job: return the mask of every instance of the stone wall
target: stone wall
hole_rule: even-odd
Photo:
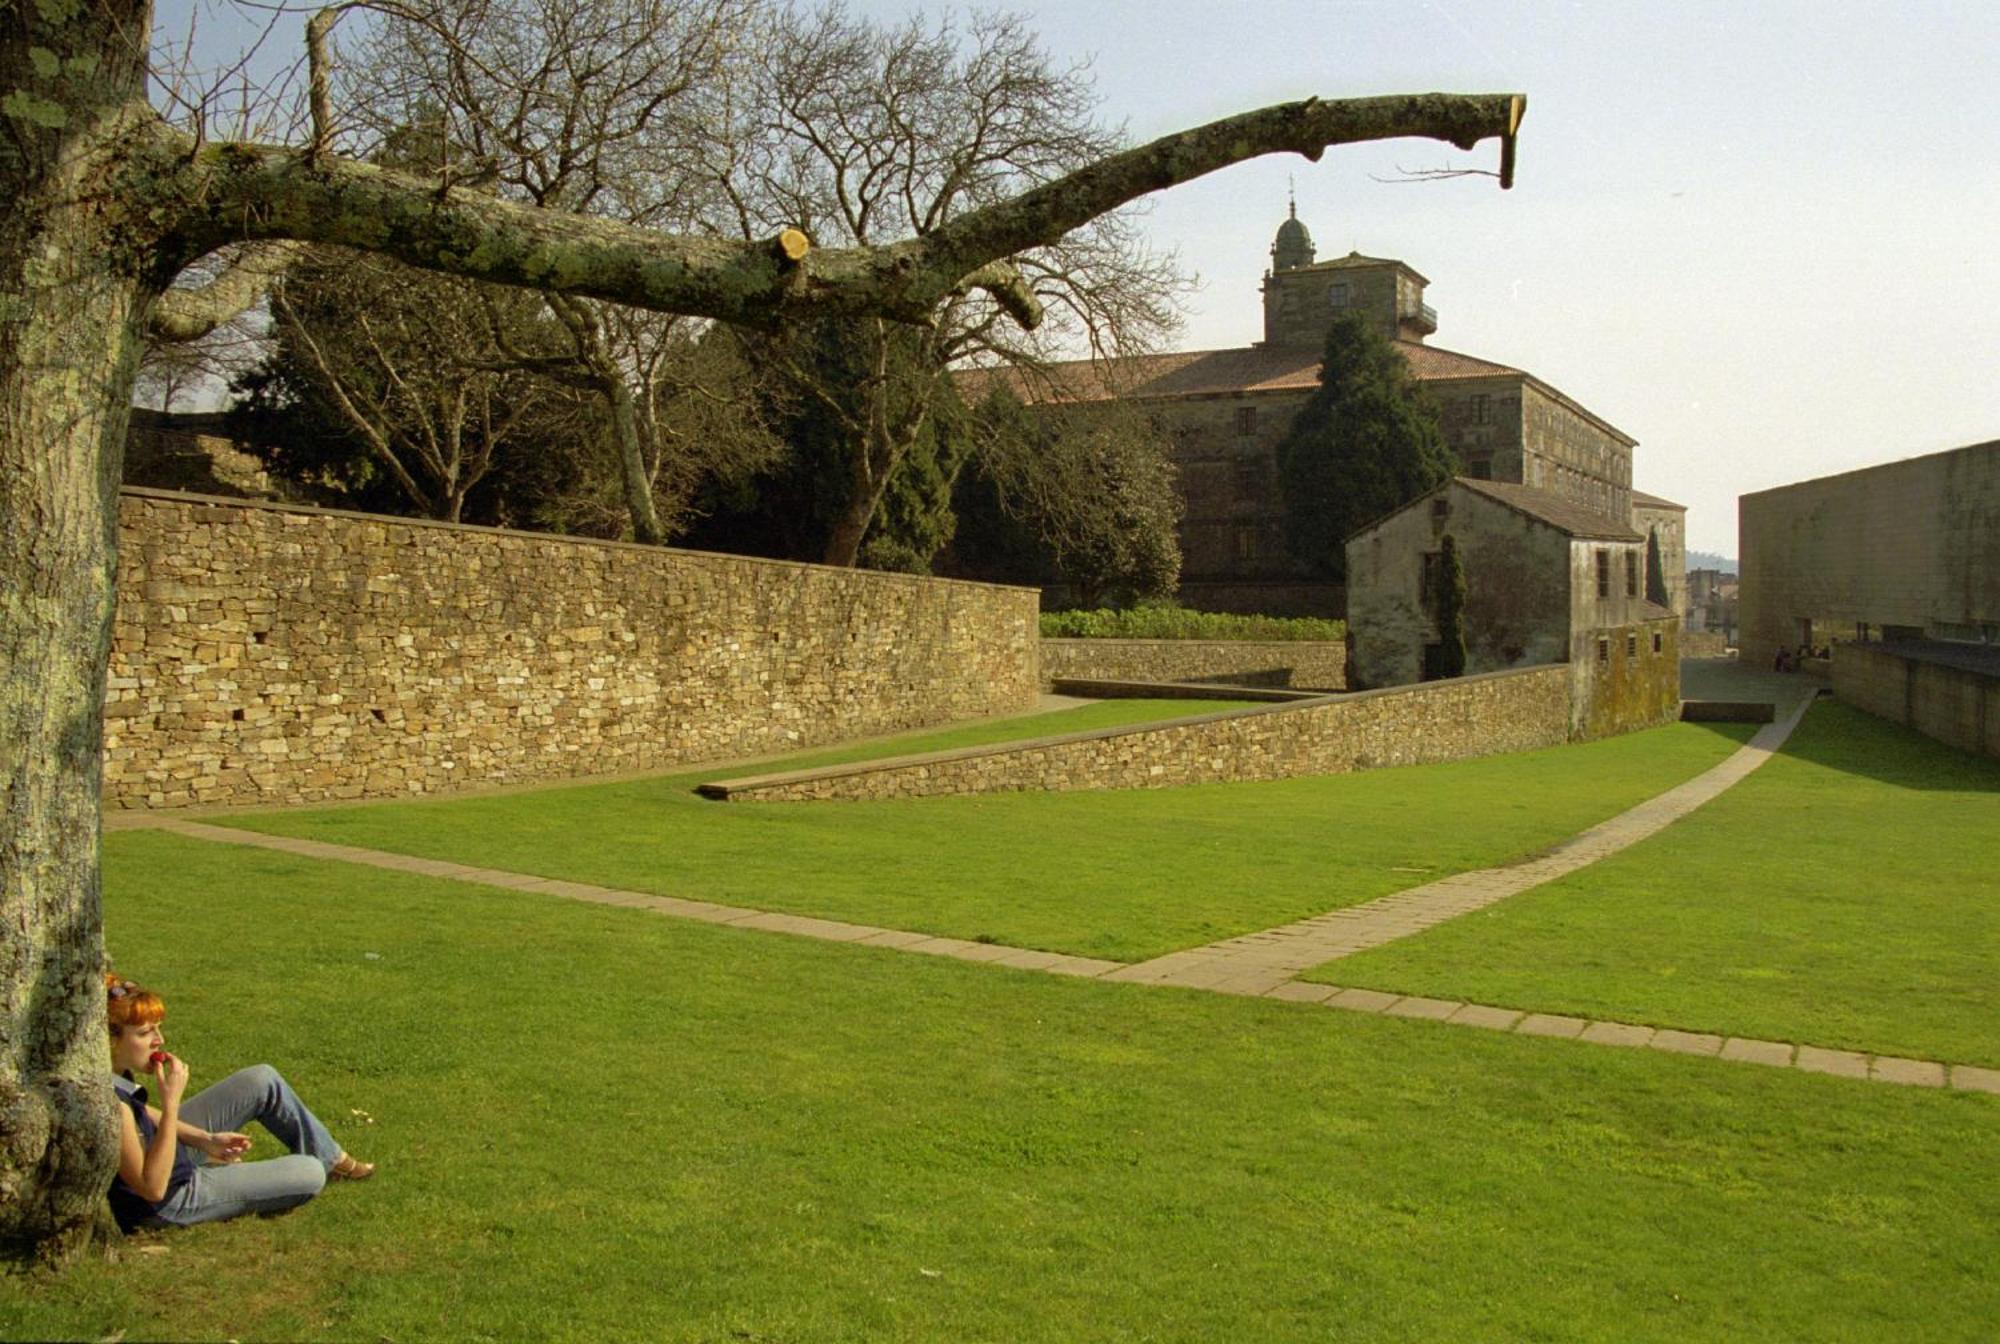
[[[1275,779],[1443,761],[1557,745],[1569,739],[1568,669],[1551,666],[1200,716],[1159,724],[1105,730],[1003,745],[704,784],[700,791],[712,797],[748,801],[875,799],[973,793],[1169,787],[1210,782]]]
[[[1041,669],[1045,687],[1058,679],[1136,682],[1200,682],[1337,691],[1345,687],[1346,644],[1338,641],[1295,641],[1151,640],[1089,638],[1041,640]]]
[[[1679,621],[1671,615],[1582,631],[1576,636],[1569,666],[1572,677],[1572,736],[1578,740],[1601,738],[1674,722],[1681,713]]]
[[[551,779],[737,757],[1033,707],[1039,687],[1035,591],[130,489],[121,496],[119,601],[106,710],[105,802],[118,808],[292,802],[431,793],[467,786]]]
[[[2000,640],[2000,440],[1741,496],[1739,501],[1740,655],[1749,666],[1771,667],[1777,648],[1825,644],[1830,633],[1860,625],[1894,637]]]
[[[1893,646],[1845,643],[1833,646],[1832,685],[1837,698],[1867,712],[1911,728],[1960,750],[2000,759],[2000,650],[1981,657],[1968,650],[1967,662],[1990,661],[1992,667],[1956,666],[1911,652],[1900,652]]]

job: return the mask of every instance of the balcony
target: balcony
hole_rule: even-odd
[[[1433,334],[1437,329],[1436,311],[1428,304],[1417,304],[1414,309],[1404,311],[1399,316],[1399,327],[1412,330],[1422,335]]]

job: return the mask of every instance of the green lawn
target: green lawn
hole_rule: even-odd
[[[169,1040],[202,1082],[253,1059],[279,1063],[352,1149],[383,1164],[373,1184],[336,1188],[296,1214],[157,1236],[118,1264],[88,1263],[57,1282],[0,1279],[0,1330],[13,1338],[880,1340],[1988,1340],[2000,1311],[2000,1186],[1991,1169],[1997,1100],[1188,992],[1109,985],[726,928],[139,832],[108,842],[106,925],[118,966],[167,993]]]
[[[1822,702],[1811,710],[1780,756],[1728,792],[1655,838],[1557,882],[1406,940],[1328,964],[1307,977],[1344,984],[1950,1061],[2000,1064],[2000,764],[1971,757],[1838,703]]]
[[[225,816],[221,824],[655,893],[1122,960],[1137,960],[1310,916],[1459,871],[1501,863],[1549,845],[1720,762],[1748,735],[1748,727],[1676,725],[1620,738],[1503,757],[1334,777],[1158,790],[936,798],[876,803],[716,803],[694,797],[691,787],[716,772],[479,798]]]

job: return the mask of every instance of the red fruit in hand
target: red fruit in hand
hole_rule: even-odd
[[[166,1061],[168,1057],[164,1052],[156,1050],[150,1053],[148,1061],[149,1065],[156,1067],[161,1065]]]

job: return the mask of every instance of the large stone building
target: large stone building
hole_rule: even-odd
[[[1338,585],[1312,579],[1288,556],[1275,449],[1317,384],[1328,322],[1340,313],[1361,312],[1391,339],[1439,410],[1443,430],[1469,477],[1531,486],[1610,518],[1659,529],[1671,594],[1679,598],[1684,513],[1679,506],[1632,491],[1633,438],[1529,372],[1427,344],[1439,321],[1424,299],[1428,279],[1400,260],[1359,255],[1317,261],[1309,233],[1294,211],[1279,227],[1262,285],[1264,340],[1247,347],[1061,365],[1027,394],[1036,399],[1082,402],[1124,398],[1142,402],[1171,436],[1185,502],[1181,601],[1205,609],[1280,614],[1343,614],[1345,597]]]

